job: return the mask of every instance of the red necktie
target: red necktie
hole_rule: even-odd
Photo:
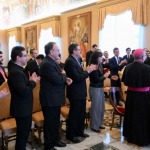
[[[4,73],[4,72],[0,66],[0,72],[5,80],[7,79]]]

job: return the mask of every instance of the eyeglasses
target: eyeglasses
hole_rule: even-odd
[[[22,55],[22,57],[27,57],[27,53],[26,55]]]

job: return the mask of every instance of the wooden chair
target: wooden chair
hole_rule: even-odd
[[[2,149],[2,131],[0,129],[0,150]]]
[[[66,131],[62,130],[65,132],[67,132],[68,128],[68,121],[70,106],[69,108],[70,103],[67,97],[66,100],[65,105],[61,107],[61,114],[66,120],[65,119],[66,125]]]
[[[117,97],[117,93],[116,92],[118,92],[118,93],[120,96],[120,97],[125,104],[125,101],[122,96],[121,89],[118,87],[111,87],[109,92],[110,94],[109,93],[110,100],[114,108],[113,113],[112,124],[110,128],[110,130],[111,130],[114,124],[114,117],[115,115],[119,115],[120,117],[120,125],[121,127],[122,116],[124,116],[125,108],[126,107],[121,107],[117,106],[117,99],[116,101]]]
[[[44,122],[44,118],[43,114],[41,110],[41,107],[39,97],[40,83],[40,82],[39,80],[36,84],[36,86],[33,90],[33,108],[32,121],[34,121],[36,126],[37,126],[38,132],[38,137],[39,135],[38,139],[39,145],[43,144],[41,142],[41,134]]]
[[[0,87],[0,91],[5,88],[6,88],[8,92],[9,90],[9,95],[7,97],[0,99],[0,118],[1,122],[0,123],[0,127],[4,136],[5,136],[5,142],[6,150],[8,150],[8,142],[16,139],[14,137],[17,135],[11,135],[17,132],[16,128],[17,130],[16,123],[16,122],[14,118],[11,118],[9,110],[10,110],[10,103],[11,95],[7,82],[4,82]],[[33,134],[35,123],[34,125],[34,122],[32,122],[32,125],[31,128]],[[34,147],[34,145],[33,138],[32,139],[31,143],[32,147],[33,149]],[[34,136],[32,134],[32,137]],[[11,140],[8,139],[12,138],[11,139]],[[2,142],[3,144],[3,141]]]
[[[110,78],[107,78],[103,81],[104,85],[104,92],[109,93],[111,87]],[[109,102],[110,104],[110,100],[109,98]]]
[[[121,90],[123,95],[123,99],[126,100],[127,92],[127,86],[124,85],[124,82],[121,82]]]

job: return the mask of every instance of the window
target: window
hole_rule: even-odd
[[[50,28],[46,30],[42,29],[41,30],[39,41],[39,54],[44,54],[45,56],[44,47],[48,42],[56,42],[56,43],[60,49],[61,45],[61,38],[59,37],[54,37],[52,33],[52,28]],[[60,52],[61,54],[61,49]]]
[[[123,57],[126,53],[126,48],[130,46],[131,50],[143,47],[142,42],[140,42],[140,37],[141,37],[143,32],[141,31],[142,29],[143,28],[139,25],[135,25],[133,21],[132,20],[132,14],[131,10],[129,10],[121,14],[113,16],[114,15],[107,15],[104,23],[104,27],[103,29],[99,31],[99,45],[102,52],[107,51],[108,51],[110,59],[112,56],[113,58],[113,49],[114,47],[118,47],[120,51],[120,57]]]
[[[9,39],[9,46],[8,44],[9,50],[9,61],[11,58],[11,52],[13,47],[16,46],[21,46],[21,43],[20,42],[16,42],[15,34],[14,36],[10,36]]]

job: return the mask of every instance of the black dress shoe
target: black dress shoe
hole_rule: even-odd
[[[85,138],[89,137],[89,135],[84,133],[80,134],[82,135],[78,135],[81,137],[85,137]]]
[[[120,103],[116,104],[119,106],[124,106]]]
[[[66,138],[69,140],[75,143],[80,143],[81,141],[76,137],[72,137],[74,138]]]
[[[101,132],[98,128],[98,130],[91,128],[92,131],[99,133]]]
[[[98,127],[101,129],[105,129],[105,127],[101,126],[102,127]]]
[[[58,143],[54,143],[54,146],[59,147],[66,147],[66,144],[60,141],[56,142]]]

